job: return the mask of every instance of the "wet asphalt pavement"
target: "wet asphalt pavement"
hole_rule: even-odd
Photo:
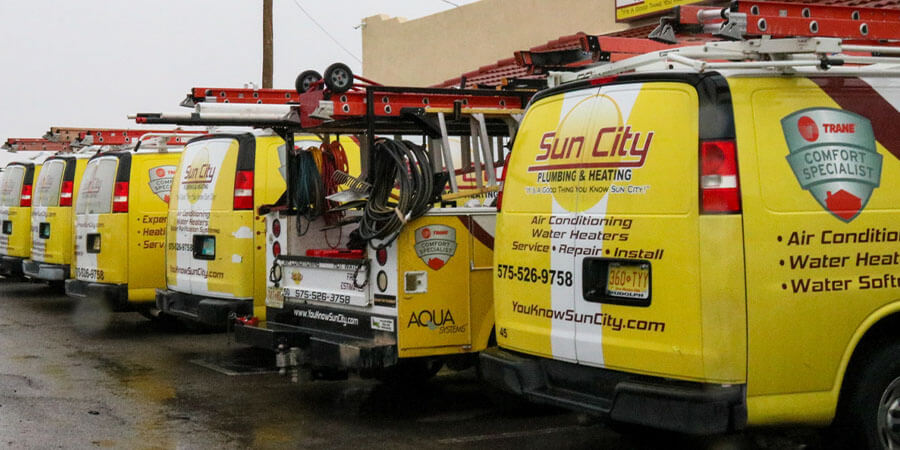
[[[367,380],[295,382],[270,370],[268,357],[231,341],[228,334],[213,334],[157,325],[135,313],[96,314],[79,308],[75,301],[40,284],[0,280],[0,448],[495,448],[713,448],[807,448],[820,437],[805,430],[769,430],[700,440],[655,433],[620,434],[599,423],[580,421],[578,415],[562,410],[497,403],[497,397],[479,383],[474,370],[455,372],[445,370],[423,385],[394,387]],[[230,376],[227,371],[245,373]]]

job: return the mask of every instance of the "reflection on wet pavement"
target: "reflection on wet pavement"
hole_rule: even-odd
[[[693,448],[802,448],[806,434],[791,430],[696,440],[652,433],[625,437],[598,423],[580,421],[574,413],[539,406],[507,407],[491,402],[498,397],[480,384],[473,369],[461,372],[444,370],[428,383],[396,385],[360,379],[292,383],[290,378],[273,373],[272,357],[233,343],[228,335],[160,327],[135,313],[115,313],[102,328],[85,330],[82,314],[74,324],[75,302],[40,285],[0,280],[0,444],[13,448],[353,448],[483,448],[487,447],[570,448],[655,448],[681,446]]]

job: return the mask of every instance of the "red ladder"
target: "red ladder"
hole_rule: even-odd
[[[712,8],[707,6],[685,5],[678,7],[675,11],[675,17],[663,18],[673,25],[716,25],[721,24],[732,25],[736,28],[732,33],[716,34],[728,38],[756,37],[765,35],[775,37],[831,37],[861,41],[900,40],[900,10],[892,9],[814,4],[779,1],[737,0],[728,8]]]
[[[172,135],[167,141],[167,145],[177,145],[186,143],[192,136],[183,135],[204,135],[207,131],[163,130],[97,128],[52,127],[45,137],[51,140],[73,144],[84,144],[87,137],[91,137],[90,145],[124,145],[133,144],[144,135],[150,134],[163,136]]]
[[[12,151],[56,151],[67,152],[72,151],[69,142],[60,142],[42,138],[8,138],[3,147],[4,149]]]

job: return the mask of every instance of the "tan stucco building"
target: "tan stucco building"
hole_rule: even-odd
[[[512,56],[514,51],[527,49],[561,37],[583,32],[590,34],[604,34],[654,22],[654,18],[631,23],[616,23],[615,18],[615,0],[482,0],[411,21],[379,15],[364,19],[362,38],[364,75],[385,84],[423,86],[433,85],[461,74]]]

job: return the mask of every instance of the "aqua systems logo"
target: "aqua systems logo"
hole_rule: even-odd
[[[786,158],[802,188],[810,193],[823,208],[839,219],[848,223],[856,218],[866,206],[874,189],[880,185],[882,155],[878,154],[871,123],[866,117],[847,111],[831,108],[809,108],[792,113],[780,120],[789,151]]]

